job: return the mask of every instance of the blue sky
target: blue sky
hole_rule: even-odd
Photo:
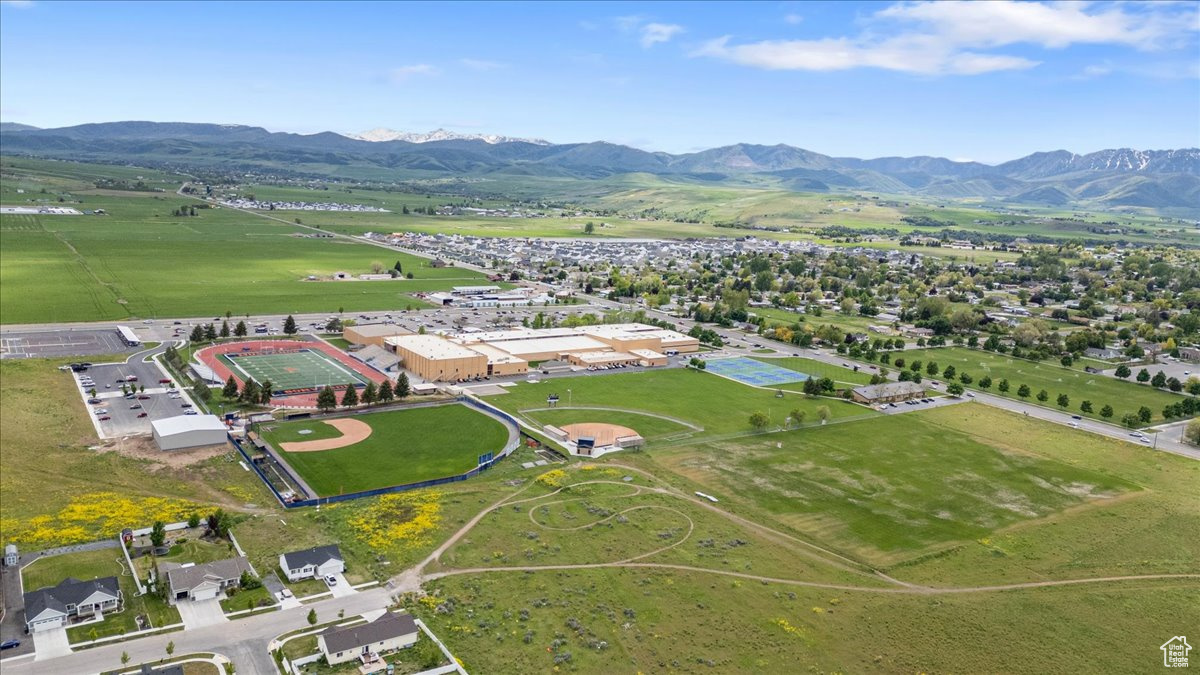
[[[335,4],[20,2],[0,1],[0,119],[46,127],[131,119],[252,124],[283,132],[360,131],[379,127],[423,132],[440,126],[463,132],[542,137],[556,142],[605,140],[679,153],[738,142],[785,143],[836,156],[934,155],[995,163],[1040,150],[1092,151],[1108,147],[1167,148],[1200,146],[1200,16],[1197,3],[695,3]]]

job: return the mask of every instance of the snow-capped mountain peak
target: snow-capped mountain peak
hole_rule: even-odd
[[[435,141],[460,140],[480,140],[490,144],[497,144],[515,142],[529,143],[540,145],[551,145],[548,141],[542,139],[520,138],[491,134],[463,134],[439,128],[433,131],[425,133],[403,132],[385,128],[378,128],[357,134],[343,134],[349,138],[371,142],[402,141],[413,143],[423,143]]]

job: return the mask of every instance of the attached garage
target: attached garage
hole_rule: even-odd
[[[59,628],[65,625],[66,614],[52,610],[45,610],[40,617],[27,620],[27,624],[30,632],[37,632],[55,628]]]
[[[154,439],[161,450],[172,450],[223,444],[227,441],[227,427],[216,415],[182,415],[153,421],[152,426]]]

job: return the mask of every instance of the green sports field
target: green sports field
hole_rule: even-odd
[[[831,420],[878,415],[875,411],[837,399],[809,398],[795,392],[785,392],[782,398],[776,397],[776,390],[751,387],[716,375],[685,369],[664,369],[575,378],[569,381],[570,397],[562,381],[549,380],[536,383],[521,383],[506,389],[507,394],[489,398],[490,403],[511,413],[545,407],[548,393],[559,393],[562,406],[607,407],[617,409],[612,413],[597,409],[591,421],[623,424],[624,417],[617,411],[658,414],[681,420],[704,429],[693,437],[700,438],[714,435],[747,433],[753,430],[748,420],[752,413],[763,412],[778,426],[793,409],[804,410],[808,423],[817,420],[817,411],[822,405],[829,409]]]
[[[319,420],[304,420],[274,424],[262,434],[285,461],[322,497],[410,483],[461,474],[475,467],[481,454],[502,451],[508,437],[508,430],[501,422],[458,403],[440,406],[415,408],[359,415],[352,418],[367,423],[372,429],[371,435],[359,443],[342,448],[312,452],[287,452],[280,449],[280,444],[338,437],[340,433]],[[305,429],[313,433],[302,434]]]
[[[274,391],[318,388],[326,386],[355,385],[365,385],[368,379],[317,350],[304,350],[282,353],[256,353],[245,355],[234,353],[217,355],[219,359],[244,381],[249,378],[260,384],[269,381]]]
[[[1036,362],[995,353],[962,347],[943,347],[908,351],[892,355],[892,363],[897,358],[905,358],[906,368],[916,359],[922,362],[921,374],[927,378],[941,381],[941,375],[926,376],[925,366],[931,361],[936,362],[940,369],[953,364],[959,376],[967,372],[974,380],[965,387],[1015,399],[1055,407],[1057,396],[1064,393],[1070,398],[1066,411],[1101,420],[1099,413],[1105,404],[1113,407],[1114,414],[1110,421],[1118,424],[1125,413],[1136,413],[1141,406],[1147,406],[1152,412],[1154,421],[1161,421],[1163,408],[1180,400],[1182,396],[1145,385],[1064,367],[1054,362]],[[978,386],[978,380],[986,375],[992,377],[993,385],[985,390]],[[1021,384],[1029,385],[1031,395],[1023,399],[1017,395]],[[1085,399],[1092,402],[1093,413],[1081,412],[1080,405]],[[1044,402],[1037,401],[1035,394],[1044,389],[1050,397]],[[1011,384],[1008,392],[1000,392],[998,386],[1003,378]]]

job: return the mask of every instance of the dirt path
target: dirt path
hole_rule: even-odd
[[[941,595],[998,592],[1043,588],[1158,580],[1200,580],[1200,574],[1156,574],[1096,577],[977,586],[951,587],[924,586],[897,580],[877,570],[864,570],[860,563],[806,541],[722,510],[706,501],[694,498],[672,487],[637,486],[615,481],[594,480],[576,483],[536,497],[514,499],[534,484],[530,483],[482,510],[452,535],[422,562],[392,579],[388,584],[394,591],[419,591],[423,583],[451,576],[482,573],[556,571],[595,569],[662,569],[719,575],[768,583],[852,592],[921,595]],[[749,574],[725,570],[669,563],[638,562],[643,559],[668,550],[686,541],[694,530],[694,521],[681,511],[658,505],[635,506],[591,523],[571,528],[556,528],[537,522],[533,512],[542,506],[583,500],[588,497],[531,504],[528,518],[537,526],[557,530],[577,530],[597,525],[630,511],[649,508],[660,508],[678,513],[689,522],[689,531],[684,537],[670,545],[623,560],[597,563],[466,568],[429,573],[423,571],[479,523],[487,515],[498,508],[544,500],[569,488],[590,484],[613,484],[634,488],[629,497],[645,493],[655,493],[687,500],[775,541],[784,540],[803,547],[809,557],[833,567],[886,581],[892,586],[881,587],[806,581]],[[607,467],[620,468],[660,482],[658,478],[638,468],[619,464],[608,464]]]

